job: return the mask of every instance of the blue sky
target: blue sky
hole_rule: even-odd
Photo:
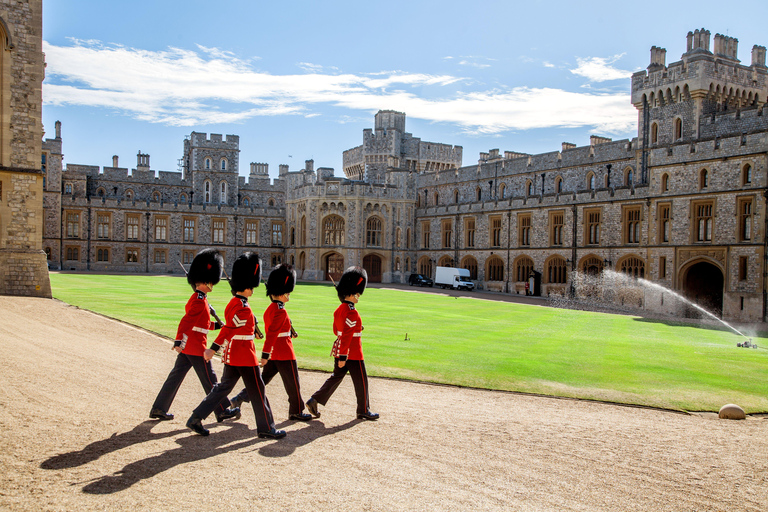
[[[630,74],[649,65],[651,45],[667,48],[667,64],[677,61],[685,50],[687,32],[701,27],[738,38],[741,64],[750,65],[752,45],[768,45],[764,2],[741,1],[736,8],[724,8],[723,2],[671,2],[638,10],[637,3],[550,1],[356,1],[294,2],[166,0],[121,2],[98,0],[45,0],[42,37],[47,61],[43,114],[46,137],[53,137],[54,121],[62,121],[64,162],[108,166],[118,154],[121,166],[135,168],[137,151],[150,154],[152,169],[175,171],[184,139],[191,131],[240,135],[240,174],[248,174],[249,162],[267,162],[274,177],[280,163],[299,171],[307,158],[342,175],[342,152],[362,143],[362,129],[373,127],[373,116],[380,108],[407,112],[406,130],[423,140],[464,146],[464,166],[477,162],[479,152],[494,149],[531,153],[556,151],[564,141],[587,145],[591,134],[621,139],[636,136],[637,114],[629,99]]]

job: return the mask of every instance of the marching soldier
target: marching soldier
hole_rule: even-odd
[[[318,404],[325,405],[340,384],[348,370],[351,375],[357,399],[357,419],[378,420],[379,414],[370,412],[369,404],[368,381],[363,356],[361,339],[363,328],[360,315],[355,307],[367,284],[367,272],[361,267],[349,267],[342,275],[336,288],[341,303],[334,313],[333,331],[337,336],[331,355],[335,358],[333,374],[306,403],[306,407],[314,417],[319,417]]]
[[[168,412],[181,384],[190,368],[194,368],[207,395],[218,381],[209,359],[204,359],[203,354],[207,347],[207,334],[209,330],[222,328],[220,322],[211,322],[210,315],[212,310],[207,300],[207,295],[220,280],[223,258],[216,249],[203,249],[195,256],[187,275],[187,280],[194,292],[185,306],[185,314],[180,322],[173,348],[178,354],[175,364],[162,387],[150,411],[150,418],[162,420],[172,420],[174,416]],[[214,405],[218,422],[231,418],[240,418],[240,409],[229,409],[230,402],[225,398]]]
[[[289,419],[301,421],[310,421],[311,415],[303,412],[305,405],[301,397],[297,362],[291,339],[298,336],[292,325],[290,318],[285,308],[285,304],[290,300],[290,295],[294,289],[296,279],[295,272],[289,264],[281,264],[272,270],[266,284],[266,291],[272,302],[264,312],[265,338],[261,356],[262,375],[265,384],[269,383],[275,375],[279,373],[289,399]],[[239,405],[249,400],[250,393],[245,388],[231,402]]]
[[[222,359],[225,365],[221,383],[217,385],[193,412],[186,425],[198,434],[205,436],[209,435],[209,431],[203,427],[202,422],[227,396],[242,377],[249,397],[258,397],[251,402],[256,419],[258,436],[262,438],[280,439],[286,435],[285,431],[276,429],[268,400],[265,393],[265,384],[259,372],[258,360],[254,342],[256,322],[248,301],[261,279],[261,265],[258,256],[249,251],[234,260],[230,283],[233,296],[225,310],[225,325],[210,348],[205,351],[204,358],[209,361],[219,349],[223,347]]]

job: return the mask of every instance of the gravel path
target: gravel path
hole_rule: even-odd
[[[53,300],[0,296],[0,340],[7,361],[0,373],[0,466],[4,477],[0,492],[0,510],[382,510],[539,510],[543,511],[720,510],[765,511],[768,507],[768,420],[751,417],[745,421],[716,420],[715,415],[691,415],[597,403],[371,379],[371,407],[383,417],[377,423],[354,420],[354,392],[347,378],[317,420],[307,423],[287,422],[287,399],[278,378],[266,388],[279,426],[289,431],[285,440],[258,440],[252,410],[246,409],[238,422],[206,422],[212,433],[207,439],[193,434],[183,424],[204,394],[192,371],[188,376],[171,410],[178,416],[171,422],[148,421],[149,407],[174,361],[169,341],[147,332]],[[328,374],[302,371],[301,380],[305,398],[320,386]]]

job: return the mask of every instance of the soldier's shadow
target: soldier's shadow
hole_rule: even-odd
[[[113,435],[108,438],[91,443],[80,450],[56,455],[42,462],[40,468],[50,470],[57,470],[77,467],[99,459],[103,455],[114,452],[129,446],[143,442],[152,441],[175,436],[183,432],[188,432],[188,429],[180,429],[168,432],[156,433],[151,432],[152,428],[161,422],[154,420],[149,420],[141,423],[129,431]]]
[[[258,449],[259,454],[266,457],[285,457],[293,454],[298,447],[306,445],[322,437],[335,434],[348,429],[364,421],[355,419],[343,424],[332,427],[326,427],[324,423],[317,420],[313,420],[307,423],[303,428],[289,432],[287,436],[278,442],[264,445]],[[281,423],[278,428],[285,426],[285,423]]]
[[[193,434],[175,440],[179,447],[165,451],[155,456],[136,461],[127,465],[121,470],[111,475],[105,475],[89,483],[83,488],[83,492],[90,494],[110,494],[122,491],[142,480],[151,478],[178,465],[205,459],[241,449],[263,441],[257,437],[256,432],[249,429],[247,425],[239,423],[230,423],[224,431],[219,430],[208,437],[204,437]],[[231,444],[239,440],[243,440],[239,443]]]

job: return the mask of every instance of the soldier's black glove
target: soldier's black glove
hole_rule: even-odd
[[[221,323],[217,321],[215,322],[214,323],[214,330],[218,330],[222,328],[222,323]]]

